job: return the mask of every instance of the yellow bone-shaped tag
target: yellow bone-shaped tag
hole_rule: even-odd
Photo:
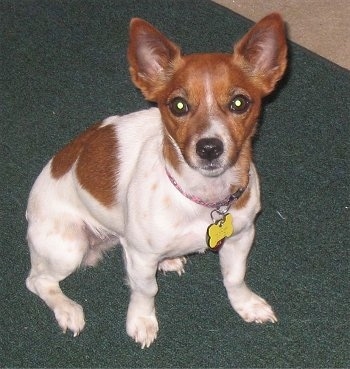
[[[222,246],[226,238],[230,237],[234,233],[233,222],[233,218],[231,214],[227,212],[223,218],[210,225],[207,229],[207,242],[208,246],[211,250],[216,251]]]

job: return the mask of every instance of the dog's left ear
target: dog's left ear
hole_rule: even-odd
[[[141,89],[146,99],[153,101],[157,100],[157,95],[166,84],[178,62],[181,60],[181,53],[180,48],[169,40],[153,26],[144,20],[137,18],[133,18],[130,23],[130,31],[128,53],[129,69],[133,81],[136,86]]]
[[[255,25],[250,30],[235,46],[235,51],[233,55],[234,61],[240,65],[256,82],[258,86],[262,91],[265,96],[273,90],[278,80],[282,77],[287,65],[287,52],[286,33],[284,23],[281,17],[278,13],[272,13],[264,18]]]

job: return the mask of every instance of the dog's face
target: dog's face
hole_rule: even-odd
[[[247,139],[253,134],[256,120],[260,105],[260,96],[254,90],[252,85],[231,61],[231,57],[227,55],[205,54],[183,57],[183,64],[178,68],[158,101],[158,105],[161,111],[169,143],[177,147],[181,154],[175,158],[183,157],[187,164],[206,176],[218,176],[237,161],[243,145]]]
[[[185,163],[205,176],[214,177],[220,175],[239,161],[250,162],[250,140],[254,132],[262,97],[272,91],[276,83],[282,77],[286,64],[286,43],[283,23],[278,14],[272,14],[261,21],[247,33],[237,45],[233,54],[194,54],[182,56],[179,48],[148,23],[139,19],[132,20],[130,30],[130,42],[128,54],[131,74],[135,85],[140,88],[147,99],[158,103],[164,125],[164,154],[175,169],[180,170],[181,164]]]

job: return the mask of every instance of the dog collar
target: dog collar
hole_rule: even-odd
[[[177,190],[184,196],[190,200],[200,205],[213,209],[210,214],[211,215],[212,223],[207,227],[206,242],[209,249],[214,252],[219,251],[226,239],[230,237],[234,234],[233,218],[229,210],[232,204],[240,198],[246,189],[248,185],[245,187],[239,188],[235,193],[231,194],[221,201],[217,202],[207,202],[195,196],[186,193],[179,185],[169,172],[165,167],[168,178]]]
[[[229,195],[224,199],[218,202],[207,202],[201,199],[196,196],[188,194],[181,188],[177,182],[169,172],[167,168],[165,168],[168,177],[171,182],[178,191],[187,198],[192,201],[200,205],[210,208],[215,209],[218,213],[223,214],[227,212],[231,205],[239,199],[248,186],[239,188],[235,193]],[[222,211],[221,208],[227,208]]]

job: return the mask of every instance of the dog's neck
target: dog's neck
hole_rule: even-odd
[[[186,193],[179,185],[174,177],[170,173],[166,167],[166,173],[170,181],[174,186],[182,195],[190,200],[196,204],[204,206],[208,208],[219,210],[225,208],[225,212],[230,208],[232,204],[240,199],[247,187],[240,187],[236,192],[232,193],[221,200],[216,202],[208,202],[191,194]]]
[[[220,203],[242,189],[247,189],[249,184],[249,177],[251,162],[251,143],[247,142],[243,147],[236,163],[219,176],[215,177],[205,176],[195,169],[191,168],[179,154],[174,146],[172,150],[170,145],[164,145],[163,149],[164,153],[166,170],[169,178],[173,178],[177,185],[183,193],[198,199],[206,203]]]

